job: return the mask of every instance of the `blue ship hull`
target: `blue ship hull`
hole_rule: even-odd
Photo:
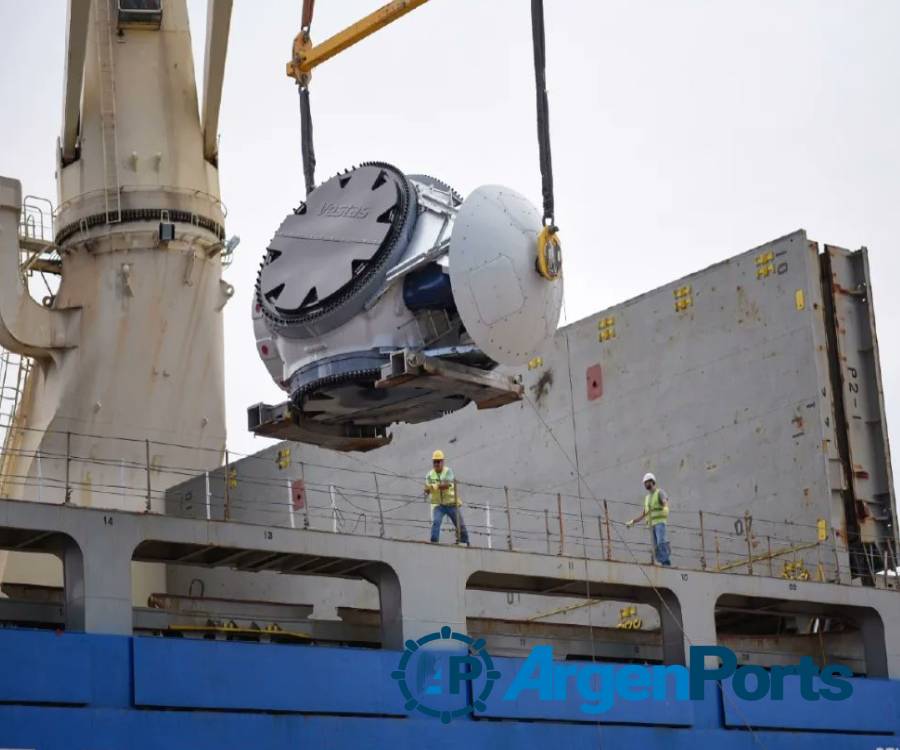
[[[784,700],[740,701],[727,686],[709,686],[704,701],[619,703],[597,717],[579,711],[577,695],[565,703],[491,701],[483,713],[445,723],[406,711],[396,681],[390,676],[401,658],[399,652],[343,648],[288,646],[213,641],[8,630],[0,633],[0,747],[42,750],[193,750],[331,748],[416,747],[443,748],[478,747],[529,750],[632,747],[652,749],[765,748],[791,750],[832,748],[869,750],[900,746],[900,680],[855,679],[852,698],[838,702],[806,702],[794,691],[787,691]],[[508,667],[519,660],[497,660]]]

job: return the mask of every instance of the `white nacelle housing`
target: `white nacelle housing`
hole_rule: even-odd
[[[474,398],[465,388],[429,388],[427,380],[383,383],[393,353],[404,351],[457,368],[472,368],[486,374],[498,364],[522,365],[555,332],[562,298],[561,282],[544,278],[536,268],[538,237],[542,227],[539,211],[519,193],[500,186],[482,186],[464,200],[448,186],[428,176],[407,176],[387,164],[372,163],[336,176],[311,192],[306,203],[285,219],[269,246],[259,274],[252,316],[258,351],[273,379],[290,395],[291,420],[312,425],[379,430],[396,421],[422,422],[463,407]],[[259,406],[251,408],[250,425],[256,432],[264,421]]]

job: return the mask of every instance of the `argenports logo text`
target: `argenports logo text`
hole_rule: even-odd
[[[705,684],[730,680],[730,689],[737,698],[748,701],[784,699],[786,690],[808,701],[842,701],[853,695],[852,671],[845,665],[829,664],[819,668],[810,657],[803,657],[797,665],[764,667],[755,665],[738,666],[736,654],[724,646],[691,646],[690,666],[621,664],[553,660],[553,646],[540,645],[533,648],[528,657],[504,680],[500,668],[487,652],[484,639],[475,639],[446,627],[408,643],[392,676],[398,683],[406,708],[448,722],[455,718],[486,710],[487,705],[496,701],[516,701],[522,696],[548,702],[568,702],[574,698],[582,714],[595,715],[607,712],[619,701],[672,701],[701,700],[709,693]]]
[[[605,663],[553,661],[552,646],[542,645],[534,648],[503,695],[503,700],[516,700],[523,692],[534,691],[541,701],[566,701],[571,690],[575,690],[583,702],[579,708],[586,714],[598,714],[608,711],[617,701],[676,700],[703,700],[705,682],[731,679],[731,685],[736,697],[753,702],[762,699],[783,700],[786,676],[798,676],[802,699],[811,701],[826,700],[835,702],[852,696],[851,669],[841,664],[828,664],[821,669],[808,657],[803,657],[798,665],[765,667],[752,665],[738,666],[735,653],[723,646],[691,646],[690,651],[690,668],[679,665],[617,665]],[[713,657],[719,660],[719,666],[709,668],[704,665],[705,657]],[[824,687],[816,687],[817,677]]]

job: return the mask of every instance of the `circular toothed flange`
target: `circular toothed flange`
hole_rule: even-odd
[[[464,407],[471,401],[467,396],[449,391],[428,394],[421,383],[412,382],[383,389],[375,388],[374,383],[381,378],[382,367],[389,362],[389,350],[370,349],[325,357],[300,369],[290,377],[289,388],[294,409],[307,420],[327,424],[386,426],[399,421],[413,423],[435,419]],[[429,400],[423,401],[423,396],[429,396]]]
[[[256,298],[270,328],[289,338],[312,338],[337,328],[358,313],[380,286],[389,267],[401,258],[415,225],[416,193],[403,173],[388,164],[373,162],[349,170],[332,178],[315,188],[301,207],[286,217],[269,245],[256,283]]]

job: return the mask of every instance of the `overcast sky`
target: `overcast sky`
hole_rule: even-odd
[[[894,446],[900,446],[900,253],[900,1],[683,2],[546,0],[548,63],[557,212],[565,243],[566,313],[572,321],[801,227],[816,241],[870,250],[886,399]],[[316,71],[312,86],[319,178],[362,161],[381,160],[441,178],[465,194],[482,183],[506,183],[540,203],[529,14],[527,0],[435,0]],[[280,397],[256,355],[248,313],[256,270],[263,249],[285,214],[303,196],[296,89],[283,73],[299,23],[300,0],[235,1],[222,111],[220,158],[222,198],[228,208],[227,231],[243,238],[227,277],[237,288],[225,319],[229,442],[239,452],[263,447],[246,433],[246,405]],[[65,5],[62,0],[0,1],[0,173],[20,179],[26,192],[55,198],[54,157],[61,116]],[[318,41],[378,6],[382,0],[318,0],[313,33]],[[201,77],[205,1],[189,0]]]

